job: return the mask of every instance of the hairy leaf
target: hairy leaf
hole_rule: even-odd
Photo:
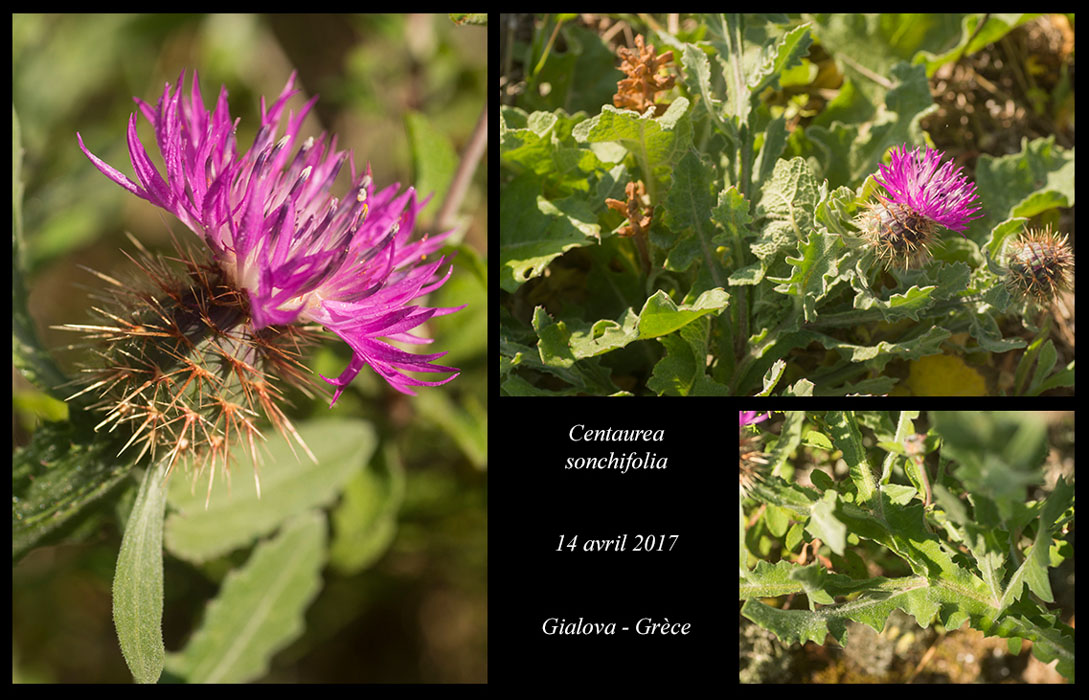
[[[325,559],[326,522],[321,512],[308,512],[298,516],[287,523],[276,537],[259,545],[242,568],[232,571],[226,578],[217,597],[210,602],[201,625],[181,652],[170,656],[169,671],[190,682],[219,683],[235,683],[251,681],[266,674],[272,656],[304,632],[304,612],[321,587],[320,571]]]

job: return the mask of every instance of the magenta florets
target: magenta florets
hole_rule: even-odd
[[[897,146],[891,152],[891,161],[889,165],[881,165],[875,179],[887,190],[888,196],[878,193],[878,197],[886,203],[905,206],[914,212],[946,228],[963,233],[971,220],[981,217],[980,207],[974,206],[978,201],[975,184],[968,181],[962,170],[951,160],[942,163],[945,154],[939,150],[927,148],[923,150],[917,147],[910,150],[905,146]]]
[[[758,414],[758,412],[752,411],[739,411],[739,427],[742,427],[762,422],[770,417],[770,413]]]

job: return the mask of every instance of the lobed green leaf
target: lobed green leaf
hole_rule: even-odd
[[[208,605],[203,621],[182,651],[170,656],[168,668],[172,674],[194,683],[241,683],[257,679],[266,674],[273,655],[303,633],[305,610],[321,588],[321,569],[325,559],[326,523],[322,512],[312,511],[298,515],[287,523],[276,537],[258,545],[244,566],[231,572],[224,580],[218,595]]]

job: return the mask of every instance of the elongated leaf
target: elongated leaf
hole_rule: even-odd
[[[1059,658],[1058,671],[1074,681],[1074,640],[1072,630],[1036,610],[1027,615],[1013,615],[1001,617],[998,609],[941,581],[928,580],[922,576],[887,581],[880,588],[853,601],[821,607],[815,610],[779,610],[753,599],[747,600],[741,610],[742,615],[772,632],[784,643],[803,643],[810,640],[822,646],[829,635],[844,647],[848,644],[847,621],[857,621],[881,632],[890,613],[898,608],[913,616],[921,627],[926,628],[936,619],[948,629],[958,629],[967,621],[990,636],[1031,639],[1034,643],[1034,654],[1045,663]]]
[[[727,275],[714,251],[712,239],[715,232],[712,222],[712,207],[714,203],[711,192],[712,170],[692,151],[682,157],[674,169],[672,182],[663,207],[663,220],[673,235],[659,234],[652,237],[652,241],[668,249],[667,268],[678,271],[687,270],[694,260],[701,260],[704,267],[716,286],[725,287]]]
[[[809,48],[813,41],[809,33],[809,24],[803,24],[794,28],[781,37],[766,55],[763,63],[748,78],[750,92],[755,95],[767,87],[777,87],[781,73],[785,70],[799,64],[802,57],[808,54]]]
[[[847,529],[843,522],[834,515],[836,495],[834,491],[829,490],[825,492],[824,496],[821,500],[814,504],[811,512],[810,521],[807,528],[812,534],[828,544],[831,549],[837,554],[842,555],[844,551]]]
[[[862,502],[868,502],[874,497],[875,483],[862,441],[862,437],[857,425],[853,412],[830,412],[827,418],[828,426],[831,432],[830,436],[837,448],[841,450],[850,470],[851,477],[855,484]]]
[[[68,422],[45,423],[35,431],[30,444],[15,451],[13,455],[12,488],[12,530],[13,560],[17,560],[46,537],[71,521],[88,506],[114,488],[133,468],[136,451],[131,450],[118,457],[119,445],[114,441]]]
[[[166,544],[173,554],[189,561],[201,562],[246,545],[271,532],[293,516],[332,502],[347,482],[364,467],[374,450],[376,439],[371,425],[359,421],[334,419],[309,422],[299,426],[299,432],[318,460],[316,464],[303,454],[296,454],[280,435],[269,437],[268,454],[261,469],[261,496],[257,495],[249,462],[242,449],[236,449],[234,465],[239,472],[230,488],[218,475],[207,509],[205,488],[193,487],[183,474],[174,475],[170,485],[170,502],[174,510],[166,521]]]
[[[656,338],[676,331],[704,316],[720,312],[728,303],[729,295],[721,289],[711,289],[700,295],[693,303],[677,305],[662,289],[646,300],[641,311],[637,314],[629,308],[622,317],[615,321],[604,319],[591,324],[579,322],[554,321],[541,306],[536,309],[532,324],[540,339],[538,345],[541,361],[548,365],[569,367],[579,360],[596,356],[624,347],[634,341]]]
[[[397,528],[397,519],[405,488],[405,477],[400,455],[390,442],[376,455],[367,468],[358,472],[345,489],[343,499],[333,513],[334,538],[330,546],[330,563],[345,575],[355,574],[369,566],[383,554],[393,539]]]
[[[695,110],[705,110],[713,120],[720,131],[725,131],[722,121],[721,112],[721,101],[714,93],[712,88],[710,62],[702,49],[692,44],[685,44],[681,56],[684,69],[684,80],[691,94],[700,96],[701,100],[696,103]]]
[[[1025,579],[1032,591],[1043,600],[1050,603],[1054,601],[1048,576],[1049,556],[1052,538],[1051,531],[1055,522],[1069,505],[1073,497],[1073,487],[1060,477],[1044,506],[1038,525],[1037,534],[1031,554],[1025,561]]]
[[[162,636],[163,591],[162,536],[166,494],[163,484],[166,466],[165,462],[146,470],[138,495],[126,525],[117,561],[113,584],[113,617],[123,656],[137,683],[153,683],[157,681],[164,667],[165,649]]]
[[[304,629],[304,613],[321,587],[321,569],[325,560],[326,524],[322,513],[311,511],[292,519],[275,538],[258,546],[244,567],[229,574],[224,581],[218,596],[209,604],[200,628],[195,632],[183,651],[171,655],[169,661],[170,672],[191,682],[217,683],[238,683],[254,680],[264,675],[274,654],[299,636]]]
[[[871,590],[885,590],[884,585],[889,579],[881,577],[865,580],[854,580],[844,575],[828,573],[820,564],[815,563],[805,567],[786,561],[780,561],[773,565],[759,559],[756,566],[739,584],[739,598],[744,600],[775,597],[819,588],[833,596],[841,596],[855,592]]]
[[[757,215],[767,216],[768,222],[756,242],[751,245],[752,251],[758,258],[767,259],[779,253],[792,253],[807,237],[813,227],[814,213],[819,197],[819,187],[805,160],[801,158],[777,161],[771,179],[765,187],[757,209]]]

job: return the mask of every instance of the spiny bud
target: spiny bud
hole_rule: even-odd
[[[911,268],[922,264],[930,257],[929,248],[939,228],[935,223],[903,204],[878,202],[869,203],[866,210],[857,220],[863,236],[878,260],[887,268],[892,267]]]
[[[194,478],[207,468],[209,498],[218,464],[227,473],[231,446],[240,442],[253,461],[256,481],[258,464],[256,441],[264,438],[257,425],[264,418],[315,459],[280,406],[284,401],[281,383],[292,384],[311,397],[312,378],[300,360],[301,350],[318,336],[313,328],[293,325],[254,329],[246,295],[228,283],[222,269],[180,249],[176,258],[151,254],[132,238],[140,253],[130,259],[141,274],[127,284],[100,272],[88,271],[109,285],[94,312],[102,321],[96,324],[68,324],[57,328],[84,334],[99,361],[83,370],[82,388],[70,397],[91,396],[89,408],[104,416],[94,429],[111,433],[120,430],[125,441],[118,454],[139,446],[138,460],[146,454],[166,460],[168,475],[180,459],[195,464]]]
[[[1062,290],[1069,288],[1074,265],[1074,256],[1068,244],[1067,236],[1053,233],[1048,225],[1044,230],[1029,229],[1011,243],[1007,252],[1007,263],[1006,284],[1010,291],[1021,296],[1031,297],[1044,304],[1050,302]]]

